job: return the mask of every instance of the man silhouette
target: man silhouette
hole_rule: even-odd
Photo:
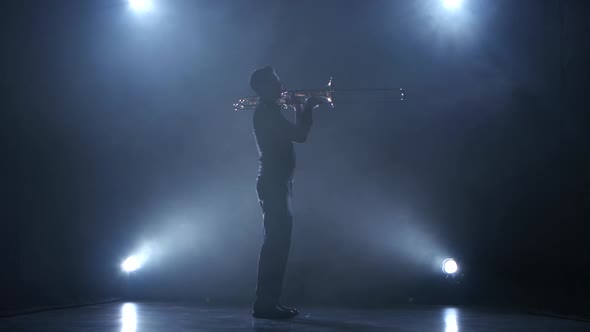
[[[250,85],[259,97],[260,101],[253,115],[253,129],[259,153],[260,166],[257,181],[257,194],[263,214],[264,232],[264,240],[259,257],[258,278],[253,314],[255,318],[284,319],[292,318],[299,313],[296,309],[287,308],[279,304],[290,245],[293,218],[290,209],[290,202],[295,164],[295,155],[293,142],[301,143],[305,142],[312,126],[312,109],[325,101],[320,97],[311,97],[304,101],[288,100],[295,106],[295,123],[289,122],[281,113],[281,107],[278,102],[285,88],[271,66],[266,66],[253,72],[250,77]]]

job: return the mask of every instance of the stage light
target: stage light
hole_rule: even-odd
[[[151,0],[128,0],[129,8],[137,12],[145,12],[150,10],[154,7]]]
[[[451,10],[456,10],[460,8],[463,2],[462,0],[442,0],[443,5],[446,9]]]
[[[132,272],[137,270],[140,269],[143,263],[143,260],[138,257],[139,256],[133,255],[123,261],[121,265],[121,269],[125,272]]]
[[[447,274],[453,274],[457,272],[458,270],[458,266],[456,262],[453,258],[448,258],[444,260],[441,266],[442,266],[442,271]]]

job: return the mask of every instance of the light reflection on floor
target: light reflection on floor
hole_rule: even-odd
[[[124,303],[121,308],[121,332],[137,332],[137,309],[135,303]]]
[[[129,303],[111,303],[60,310],[45,311],[32,314],[0,318],[0,332],[76,331],[95,332],[111,331],[124,332],[151,332],[172,331],[176,332],[213,331],[289,332],[296,331],[316,332],[353,331],[436,332],[491,331],[514,332],[526,331],[545,332],[553,331],[588,332],[589,323],[542,316],[529,315],[519,312],[504,310],[447,307],[415,306],[380,309],[311,308],[301,307],[301,315],[289,321],[273,321],[253,318],[249,307],[220,307],[166,303]]]
[[[459,330],[458,317],[458,313],[457,309],[453,308],[446,308],[443,313],[444,315],[445,332],[458,332]]]

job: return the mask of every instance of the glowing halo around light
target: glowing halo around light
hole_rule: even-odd
[[[458,265],[454,259],[452,258],[448,258],[444,260],[441,265],[442,269],[443,272],[447,274],[453,274],[457,272],[458,270]]]
[[[442,0],[442,3],[445,8],[449,10],[456,10],[460,8],[462,6],[463,0]]]

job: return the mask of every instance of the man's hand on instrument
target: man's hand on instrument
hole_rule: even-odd
[[[300,96],[297,96],[289,92],[288,94],[287,92],[285,99],[285,103],[288,105],[296,106],[297,105],[302,105],[305,103],[305,99]]]
[[[305,108],[307,109],[311,109],[315,108],[321,104],[329,104],[330,100],[326,97],[320,96],[311,96],[306,100],[305,104]]]

